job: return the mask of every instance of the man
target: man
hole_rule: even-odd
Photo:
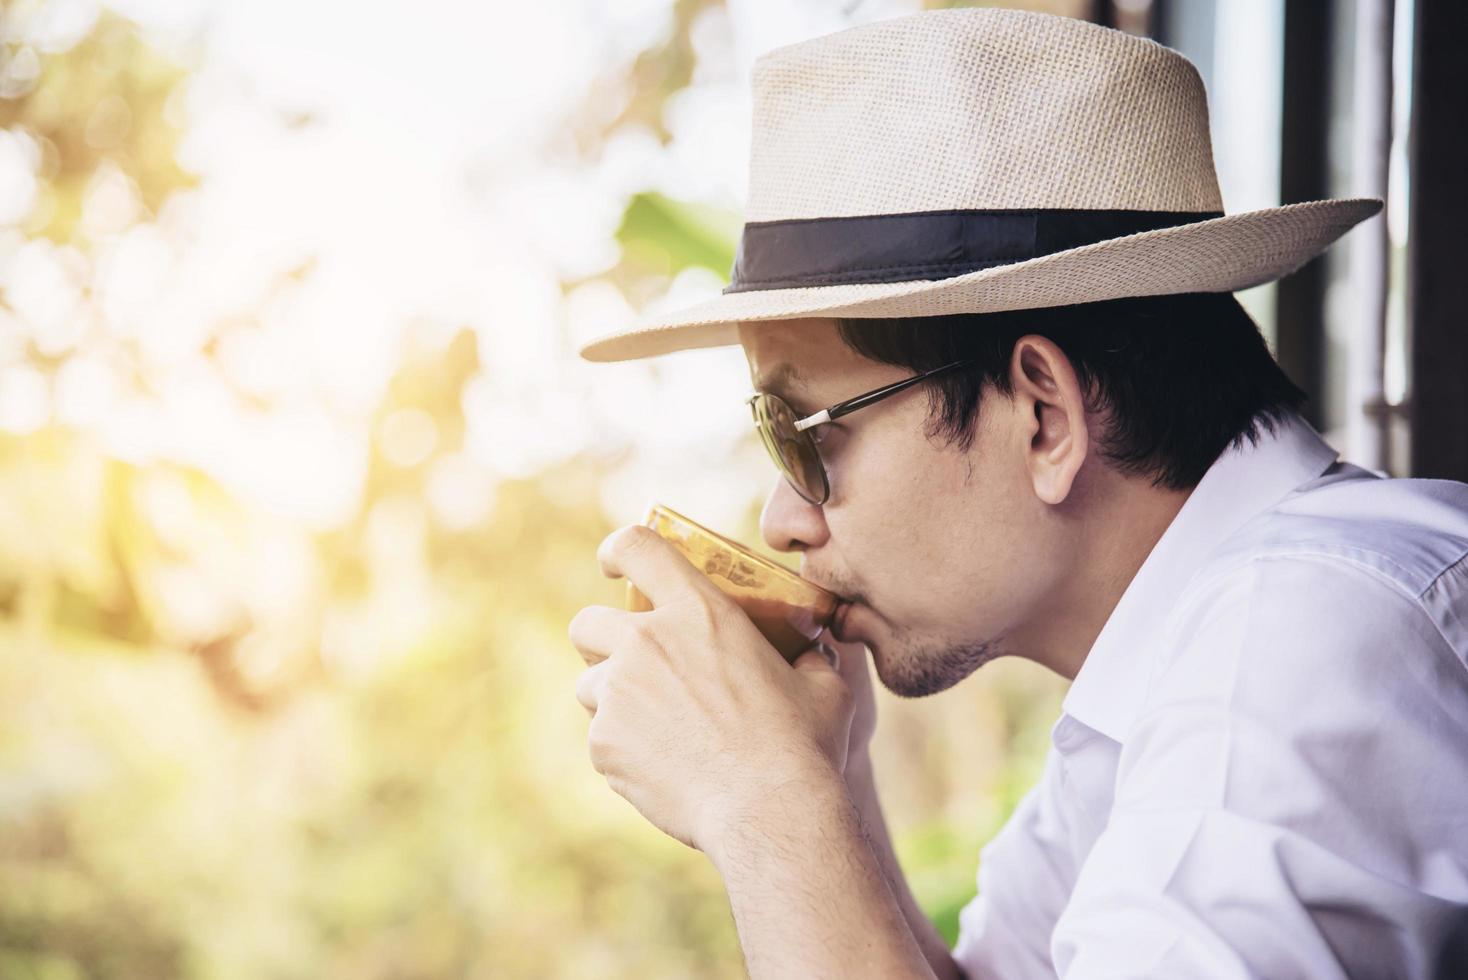
[[[801,554],[801,574],[843,596],[830,651],[806,651],[791,670],[727,596],[646,527],[619,528],[598,551],[604,573],[630,578],[655,606],[649,613],[588,606],[570,622],[570,638],[590,666],[578,681],[593,765],[657,827],[708,854],[722,875],[753,977],[1446,977],[1459,968],[1468,899],[1468,486],[1446,481],[1390,480],[1343,461],[1295,412],[1303,397],[1275,365],[1232,291],[1288,274],[1381,205],[1375,201],[1320,201],[1224,217],[1213,172],[1202,83],[1187,60],[1155,43],[1073,20],[1004,10],[958,8],[898,18],[775,50],[757,61],[749,212],[730,286],[718,298],[586,345],[582,355],[602,362],[739,342],[751,367],[755,416],[781,474],[762,511],[761,531],[770,546]],[[996,656],[1024,656],[1072,679],[1041,779],[980,857],[978,886],[951,951],[915,903],[886,835],[867,752],[875,721],[866,653],[884,686],[909,697],[947,689]]]

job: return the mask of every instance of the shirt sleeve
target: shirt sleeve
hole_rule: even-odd
[[[959,932],[952,956],[970,980],[1014,980],[1055,977],[1050,955],[1050,934],[1070,894],[1070,885],[1075,876],[1069,830],[1057,797],[1060,766],[1053,745],[1046,757],[1040,780],[1021,800],[1002,828],[981,851],[977,874],[978,893],[959,912]]]
[[[1258,978],[1435,977],[1439,957],[1468,902],[1468,779],[1468,672],[1412,596],[1370,569],[1338,559],[1300,556],[1254,559],[1189,590],[1169,624],[1144,704],[1120,752],[1112,816],[1079,870],[1074,890],[1055,927],[1051,951],[1057,974],[1065,980],[1135,977]]]

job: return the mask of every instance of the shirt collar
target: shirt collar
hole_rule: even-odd
[[[1283,498],[1298,486],[1321,475],[1339,455],[1303,417],[1289,412],[1272,433],[1261,426],[1257,445],[1245,439],[1240,446],[1229,446],[1210,466],[1134,576],[1106,622],[1076,676],[1062,704],[1063,713],[1120,743],[1141,705],[1149,670],[1147,642],[1207,553],[1255,515]]]

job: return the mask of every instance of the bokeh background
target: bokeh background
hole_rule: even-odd
[[[654,497],[759,547],[756,517],[774,475],[740,402],[750,378],[737,347],[606,366],[579,362],[576,346],[652,310],[695,302],[725,285],[739,228],[748,150],[750,62],[769,48],[940,3],[758,0],[346,3],[290,0],[0,0],[0,978],[743,977],[728,901],[708,860],[651,827],[590,768],[567,623],[583,604],[621,604],[621,585],[599,575],[594,550],[612,528],[637,521]],[[880,691],[875,766],[897,848],[919,900],[952,943],[959,908],[973,896],[977,854],[1036,776],[1065,684],[1035,665],[996,661],[950,692],[909,702]],[[1224,200],[1230,212],[1281,203],[1283,0],[1173,3],[1168,41],[1190,52],[1208,78]],[[1157,10],[1133,3],[1011,3],[1158,34]],[[1278,301],[1271,284],[1241,296],[1275,342]],[[1327,325],[1350,312],[1332,265],[1316,304]],[[1333,367],[1320,425],[1345,426],[1344,390]],[[1407,240],[1406,215],[1395,199],[1387,219],[1394,251]],[[1408,380],[1396,347],[1387,394],[1400,403]]]

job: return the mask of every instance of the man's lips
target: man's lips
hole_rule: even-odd
[[[858,604],[841,593],[831,586],[824,583],[821,578],[807,576],[802,568],[801,576],[813,585],[829,593],[837,599],[837,606],[827,627],[833,637],[839,642],[846,642],[842,634],[849,607]]]
[[[846,619],[853,604],[843,600],[839,602],[829,626],[830,634],[838,641],[847,643],[846,626]]]

